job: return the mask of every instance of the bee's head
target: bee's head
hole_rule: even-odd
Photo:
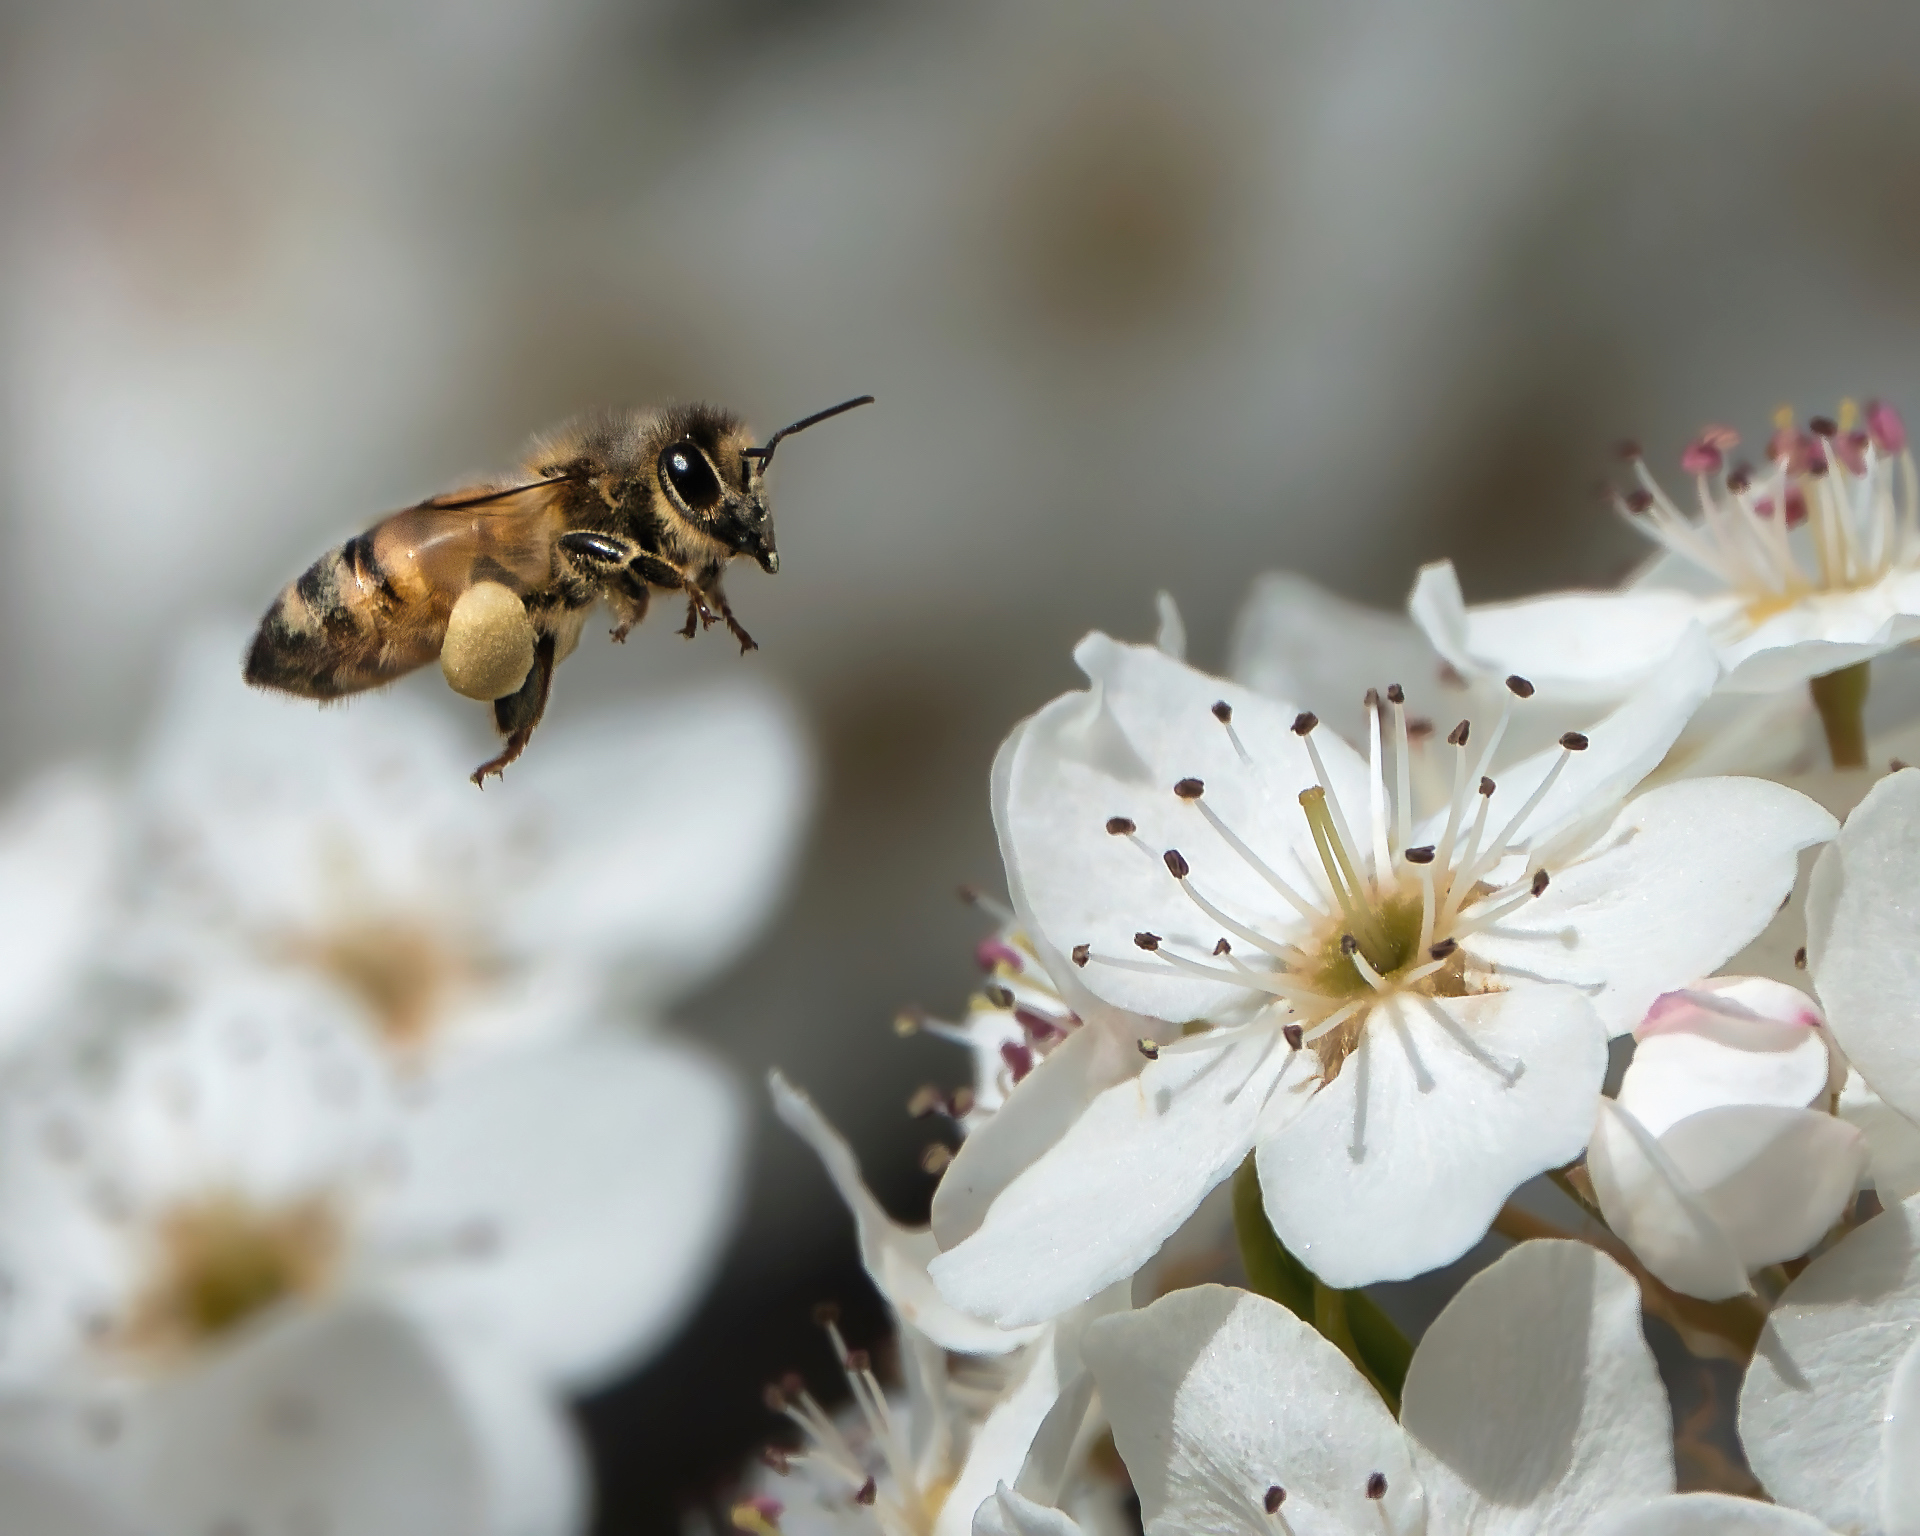
[[[778,563],[764,473],[779,442],[785,437],[873,399],[865,395],[799,421],[774,434],[764,446],[752,446],[752,434],[732,414],[707,406],[693,406],[672,414],[668,439],[657,455],[656,470],[661,493],[678,510],[730,550],[751,557],[768,573],[777,572]]]

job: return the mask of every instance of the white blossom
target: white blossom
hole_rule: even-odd
[[[1579,1155],[1597,1106],[1607,1035],[1630,1029],[1657,995],[1711,969],[1759,931],[1791,887],[1798,849],[1831,835],[1832,819],[1803,797],[1759,780],[1698,779],[1625,798],[1665,752],[1717,674],[1702,642],[1595,729],[1490,779],[1483,773],[1506,728],[1454,729],[1454,793],[1446,810],[1416,828],[1407,805],[1403,704],[1395,689],[1376,712],[1367,761],[1289,710],[1147,651],[1092,635],[1075,653],[1093,688],[1051,703],[1010,737],[995,765],[995,810],[1010,884],[1048,949],[1073,955],[1086,988],[1113,1008],[1173,1021],[1140,1074],[1093,1095],[997,1194],[979,1227],[930,1266],[949,1301],[1011,1327],[1051,1316],[1135,1271],[1252,1149],[1275,1233],[1328,1284],[1345,1287],[1421,1273],[1465,1252],[1519,1182]]]
[[[1684,1523],[1610,1524],[1632,1513],[1645,1519],[1675,1503],[1669,1407],[1640,1329],[1637,1287],[1615,1263],[1580,1244],[1532,1241],[1469,1281],[1434,1322],[1412,1358],[1399,1422],[1343,1354],[1290,1311],[1259,1296],[1210,1285],[1175,1293],[1141,1311],[1104,1320],[1089,1330],[1087,1353],[1141,1502],[1147,1536],[1197,1532],[1450,1536],[1688,1529]],[[1032,1520],[1007,1529],[1052,1532]]]
[[[0,1103],[0,1268],[7,1305],[0,1341],[0,1443],[116,1494],[161,1536],[234,1528],[531,1536],[575,1530],[584,1508],[581,1460],[558,1393],[600,1383],[655,1345],[689,1307],[729,1225],[739,1134],[739,1108],[725,1079],[694,1054],[599,1029],[485,1064],[429,1088],[400,1077],[337,1000],[311,982],[231,976],[174,1015],[24,1061]]]
[[[728,961],[773,910],[795,854],[810,791],[808,754],[790,710],[774,695],[745,687],[663,699],[581,720],[555,720],[505,781],[479,792],[467,781],[475,751],[437,701],[370,694],[331,710],[246,689],[226,637],[208,635],[185,650],[135,781],[134,922],[124,941],[131,965],[190,981],[213,968],[246,965],[308,969],[353,1000],[385,1045],[415,1067],[457,1061],[592,1023],[618,1008],[651,1012]]]
[[[1635,1032],[1636,1050],[1615,1099],[1604,1099],[1586,1164],[1606,1222],[1658,1279],[1681,1293],[1716,1301],[1749,1291],[1749,1272],[1805,1254],[1819,1243],[1854,1198],[1866,1160],[1865,1140],[1857,1128],[1827,1111],[1838,1084],[1816,1005],[1800,990],[1762,978],[1720,977],[1660,998]]]
[[[1637,580],[1618,592],[1573,592],[1466,608],[1449,564],[1425,569],[1412,608],[1434,644],[1454,665],[1473,672],[1525,671],[1545,688],[1614,698],[1663,667],[1690,626],[1706,627],[1726,674],[1720,686],[1727,691],[1771,693],[1873,658],[1920,636],[1920,494],[1903,424],[1890,407],[1872,404],[1861,419],[1849,405],[1837,421],[1817,419],[1805,433],[1778,419],[1762,471],[1726,462],[1739,437],[1728,428],[1708,428],[1683,455],[1683,467],[1695,476],[1698,513],[1692,516],[1672,500],[1636,457],[1637,485],[1621,497],[1622,512],[1665,551]]]

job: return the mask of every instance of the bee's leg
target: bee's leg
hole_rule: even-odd
[[[670,590],[677,588],[688,593],[688,610],[686,622],[679,632],[684,638],[692,638],[697,628],[712,625],[716,617],[692,574],[653,553],[644,551],[632,558],[629,567],[642,581]]]
[[[629,633],[643,621],[649,607],[650,597],[648,587],[630,571],[624,570],[603,589],[604,597],[618,622],[612,632],[612,639],[623,643]]]
[[[720,585],[717,581],[705,594],[716,607],[730,632],[739,643],[742,654],[758,649],[757,644],[750,635],[739,623],[735,617]]]
[[[473,784],[483,787],[487,775],[501,775],[505,767],[521,756],[543,714],[549,695],[555,660],[556,642],[551,632],[541,634],[536,642],[534,664],[525,681],[516,693],[495,701],[494,709],[497,728],[508,737],[499,755],[480,766],[471,776]]]

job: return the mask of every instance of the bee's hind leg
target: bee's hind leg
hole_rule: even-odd
[[[476,769],[471,778],[474,785],[483,787],[488,775],[498,776],[522,754],[543,715],[548,700],[555,663],[556,641],[553,633],[542,633],[536,643],[534,664],[525,681],[517,692],[494,702],[496,726],[508,738],[501,753]]]

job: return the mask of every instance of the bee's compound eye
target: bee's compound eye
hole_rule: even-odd
[[[691,510],[705,512],[718,505],[724,495],[719,480],[703,454],[692,443],[680,442],[669,446],[663,453],[659,462],[660,473],[678,499]]]

